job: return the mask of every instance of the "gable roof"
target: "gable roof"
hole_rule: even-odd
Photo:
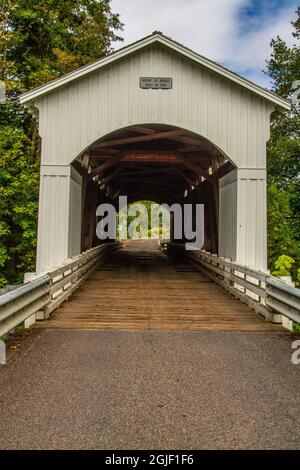
[[[22,104],[31,103],[42,96],[50,93],[61,87],[81,78],[131,54],[141,49],[154,44],[160,44],[189,59],[217,74],[237,84],[258,96],[270,102],[274,105],[284,110],[290,110],[291,106],[289,101],[273,93],[227,69],[197,53],[157,31],[143,38],[104,57],[90,63],[69,73],[25,93],[20,96],[20,101]]]

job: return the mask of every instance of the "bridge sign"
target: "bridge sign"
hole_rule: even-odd
[[[141,77],[140,80],[140,88],[147,89],[171,89],[172,87],[172,78],[151,77]]]

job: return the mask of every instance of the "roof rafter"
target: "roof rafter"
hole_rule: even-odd
[[[209,173],[207,172],[202,168],[198,165],[193,162],[189,161],[187,158],[182,155],[178,154],[178,158],[182,161],[183,164],[192,170],[195,174],[199,176],[199,175],[203,177],[209,181],[211,181],[211,177]]]
[[[116,164],[123,156],[123,155],[121,152],[120,154],[116,156],[111,158],[111,159],[92,170],[89,174],[88,172],[87,179],[88,181],[101,174],[107,169],[112,166]]]
[[[192,137],[177,135],[179,136],[172,136],[168,137],[168,141],[169,140],[175,141],[187,144],[191,146],[193,146],[193,150],[195,150],[194,147],[201,147],[205,148],[207,147],[201,139],[193,138]],[[136,131],[136,132],[148,135],[155,135],[156,131],[154,129],[148,128],[141,126],[132,126],[128,129],[132,130]]]
[[[181,130],[180,130],[175,130],[163,132],[154,132],[154,134],[149,135],[145,135],[137,137],[131,137],[123,138],[112,140],[102,142],[94,146],[94,149],[98,149],[112,146],[117,145],[122,145],[140,142],[146,142],[154,140],[166,139],[166,138],[179,135],[183,133],[185,131]]]

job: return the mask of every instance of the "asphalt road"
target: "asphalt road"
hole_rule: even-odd
[[[293,337],[287,333],[187,332],[135,332],[71,330],[35,330],[18,351],[9,354],[7,366],[0,366],[0,449],[222,449],[255,449],[300,448],[300,367],[291,364],[291,345]]]

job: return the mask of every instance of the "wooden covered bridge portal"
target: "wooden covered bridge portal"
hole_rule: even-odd
[[[148,199],[160,203],[203,203],[205,208],[205,236],[204,251],[198,254],[202,261],[214,265],[207,257],[214,255],[218,262],[211,274],[221,278],[216,269],[228,270],[227,262],[244,267],[241,289],[246,296],[248,290],[247,275],[253,274],[255,301],[260,301],[262,279],[254,273],[267,270],[266,203],[266,144],[269,138],[270,116],[275,109],[288,110],[290,106],[287,101],[238,76],[159,33],[155,33],[110,55],[23,95],[20,100],[37,116],[42,144],[37,263],[37,273],[41,274],[69,262],[88,250],[98,250],[99,241],[96,236],[96,207],[102,202],[117,203],[118,195],[126,195],[129,202]],[[141,258],[153,266],[162,255],[137,257],[127,252],[123,261],[129,280],[133,259],[141,267]],[[229,300],[216,291],[209,294],[214,301],[205,312],[206,317],[229,302],[229,310],[235,311]],[[188,292],[196,274],[179,266],[178,277],[172,279]],[[98,277],[102,297],[109,295],[111,284],[117,283],[118,273],[110,280],[104,267]],[[92,309],[99,300],[96,294],[89,293],[90,304],[86,304],[82,293],[83,304],[78,307]],[[190,293],[199,312],[201,298],[195,292],[200,286],[200,278]],[[135,292],[139,282],[139,274],[125,286]],[[236,279],[223,275],[229,290],[234,288]],[[111,298],[111,310],[118,302],[119,290]],[[122,265],[122,254],[111,259],[112,266],[117,261]],[[202,299],[205,294],[204,284],[209,281],[204,277],[202,284]],[[166,261],[158,262],[160,272]],[[148,278],[152,271],[142,270]]]

